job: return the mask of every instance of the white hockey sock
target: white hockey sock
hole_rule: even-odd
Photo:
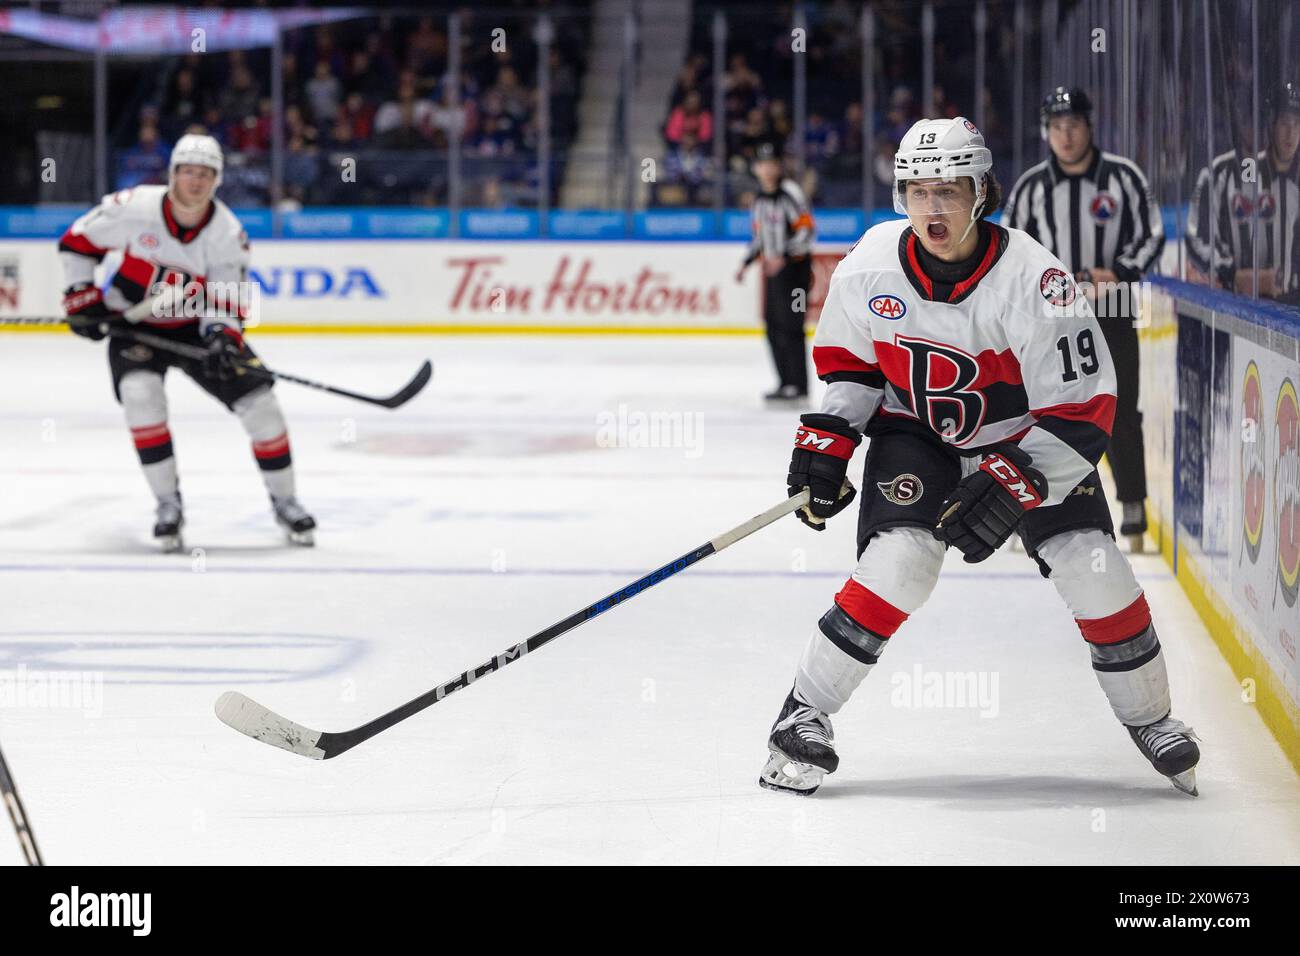
[[[270,389],[266,388],[250,394],[235,402],[233,407],[252,443],[253,454],[259,466],[267,490],[274,499],[295,496],[295,482],[286,423],[278,401]]]
[[[1097,530],[1062,532],[1039,547],[1039,556],[1051,570],[1051,580],[1072,613],[1089,648],[1095,675],[1117,718],[1126,725],[1143,726],[1161,719],[1170,712],[1171,702],[1165,662],[1144,595],[1133,574],[1131,566],[1112,538]]]
[[[155,372],[138,370],[125,374],[119,384],[119,393],[125,417],[147,481],[156,498],[161,499],[176,495],[178,491],[178,475],[171,435],[167,423],[167,406],[162,376]]]
[[[828,715],[838,711],[868,674],[897,628],[927,599],[935,585],[943,559],[944,547],[924,528],[894,528],[874,536],[865,549],[851,578],[835,598],[835,605],[822,617],[810,638],[796,671],[795,690],[800,697]]]

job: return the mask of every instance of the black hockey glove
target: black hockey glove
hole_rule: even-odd
[[[856,490],[846,476],[849,461],[862,439],[861,434],[842,417],[828,414],[811,413],[800,416],[801,425],[797,430],[787,483],[790,496],[796,495],[806,487],[810,490],[810,503],[796,512],[801,521],[815,530],[824,530],[826,519],[840,512],[855,498]]]
[[[70,287],[64,292],[63,305],[70,329],[75,334],[96,341],[102,340],[108,333],[106,327],[120,315],[111,311],[104,303],[101,291],[92,283],[81,283]]]
[[[940,507],[940,519],[933,533],[936,538],[962,551],[965,563],[978,563],[988,558],[1007,540],[1027,511],[1040,504],[1047,493],[1047,482],[1041,472],[1031,466],[1032,458],[1017,446],[1008,444],[983,457],[978,470],[962,479]]]
[[[205,376],[224,382],[234,378],[238,372],[236,363],[242,351],[242,343],[238,332],[220,324],[209,327],[202,336],[207,353],[203,360],[203,368]]]

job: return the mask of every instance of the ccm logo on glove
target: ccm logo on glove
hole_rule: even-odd
[[[987,472],[1027,510],[1041,504],[1043,498],[1034,487],[1013,464],[997,453],[985,456],[979,468]]]
[[[822,431],[802,425],[797,428],[795,445],[846,460],[851,459],[858,443],[846,436],[832,432]]]

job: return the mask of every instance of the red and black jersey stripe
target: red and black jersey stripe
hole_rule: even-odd
[[[71,253],[93,259],[96,263],[102,260],[108,251],[93,244],[85,235],[73,232],[70,226],[60,239],[59,244],[59,251]]]
[[[1084,403],[1073,403],[1032,410],[1038,425],[1068,445],[1095,467],[1108,446],[1115,412],[1116,397],[1109,394],[1100,394]]]
[[[884,389],[886,378],[878,365],[866,362],[845,348],[832,346],[819,346],[813,348],[813,359],[818,377],[829,384],[839,381],[854,382],[871,388]]]

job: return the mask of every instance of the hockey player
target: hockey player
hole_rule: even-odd
[[[223,158],[218,142],[208,135],[185,134],[170,154],[168,186],[142,186],[112,194],[72,224],[58,243],[66,277],[64,305],[73,333],[98,341],[112,328],[130,329],[121,314],[133,305],[181,289],[169,308],[155,308],[145,323],[151,334],[207,349],[203,361],[187,358],[117,337],[109,339],[108,358],[115,395],[121,404],[147,480],[157,500],[154,536],[165,551],[181,548],[182,504],[168,418],[163,376],[175,366],[235,413],[251,440],[253,453],[270,496],[274,516],[294,544],[313,544],[314,520],[297,500],[286,422],[268,379],[242,374],[235,363],[258,363],[243,336],[241,306],[249,253],[247,237],[232,211],[214,195],[221,181]],[[103,290],[94,283],[95,267],[110,251],[121,253],[121,264]]]
[[[905,622],[930,597],[948,546],[959,549],[968,563],[984,561],[1018,530],[1026,551],[1055,586],[1077,622],[1108,704],[1145,757],[1181,791],[1196,794],[1194,768],[1200,756],[1193,732],[1172,717],[1165,662],[1142,590],[1117,543],[1096,465],[1106,446],[1115,404],[1115,373],[1093,312],[1061,261],[1022,232],[985,221],[1001,200],[990,153],[974,124],[960,118],[918,121],[902,141],[895,160],[895,207],[908,218],[877,225],[866,233],[835,269],[814,340],[814,365],[827,386],[821,412],[802,415],[787,479],[791,495],[808,487],[812,498],[798,516],[816,530],[850,503],[856,493],[846,476],[850,459],[864,434],[870,438],[857,536],[859,564],[811,635],[769,739],[770,756],[759,780],[763,786],[809,795],[838,764],[830,717],[844,705]]]

